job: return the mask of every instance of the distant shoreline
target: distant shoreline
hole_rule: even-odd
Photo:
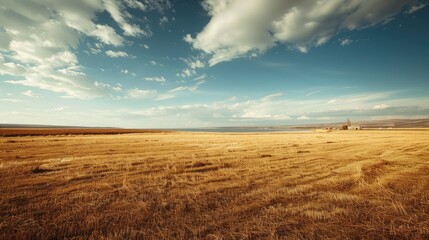
[[[274,129],[252,128],[209,128],[205,129],[201,128],[179,129],[120,129],[106,128],[108,129],[100,128],[0,128],[0,137],[10,137],[33,136],[55,136],[78,135],[110,135],[133,134],[161,134],[176,133],[193,134],[204,133],[223,134],[221,133],[230,134],[238,134],[242,133],[255,134],[261,133],[262,134],[303,133],[311,133],[334,132],[348,132],[371,131],[429,131],[429,128],[367,128],[360,130],[327,130],[322,128],[316,129],[317,128],[305,129]]]
[[[38,136],[61,135],[110,135],[119,134],[142,133],[163,133],[172,132],[174,131],[163,130],[141,129],[125,129],[103,128],[0,128],[0,136],[5,137],[30,136]]]

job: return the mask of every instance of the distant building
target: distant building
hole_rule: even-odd
[[[344,123],[340,129],[343,130],[362,130],[362,127],[359,125],[353,125],[350,119],[348,118],[345,124]]]
[[[350,125],[349,127],[348,125],[348,130],[362,130],[362,127],[359,125]]]

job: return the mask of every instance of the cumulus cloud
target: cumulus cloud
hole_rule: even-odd
[[[112,58],[126,57],[130,57],[129,56],[126,52],[120,51],[115,51],[109,50],[105,52],[107,56],[111,57]]]
[[[169,23],[169,19],[165,16],[164,16],[159,20],[159,24],[162,26],[168,23]]]
[[[181,71],[181,72],[176,74],[176,76],[180,77],[185,78],[191,77],[197,74],[197,69],[204,68],[206,67],[206,65],[202,59],[200,58],[202,57],[192,57],[188,58],[181,58],[181,60],[188,66]]]
[[[141,27],[131,22],[131,15],[127,12],[127,8],[134,8],[142,11],[155,10],[160,11],[171,6],[168,0],[161,0],[156,3],[152,0],[139,1],[135,0],[120,1],[116,0],[75,0],[71,1],[37,0],[16,0],[12,1],[1,1],[0,6],[0,75],[15,76],[15,80],[5,81],[9,83],[40,88],[64,94],[63,97],[88,99],[100,96],[107,96],[106,89],[95,85],[93,80],[84,73],[75,52],[82,37],[90,37],[98,41],[89,47],[88,53],[99,54],[102,44],[112,46],[122,46],[126,39],[114,30],[114,26],[96,23],[97,16],[101,13],[108,12],[122,30],[125,37],[141,36],[147,34]],[[119,51],[107,51],[106,54],[115,57],[127,57],[127,53]]]
[[[421,5],[417,0],[402,0],[394,1],[374,0],[370,1],[354,0],[345,1],[341,0],[327,0],[315,1],[311,0],[291,1],[267,0],[255,0],[250,2],[246,0],[205,0],[202,5],[211,18],[208,24],[194,38],[189,34],[185,35],[184,40],[191,44],[193,48],[203,51],[209,58],[209,65],[212,66],[218,63],[245,56],[256,56],[262,54],[272,47],[279,44],[285,44],[302,52],[307,52],[309,48],[323,45],[338,33],[342,31],[352,31],[384,23],[391,20],[402,11],[417,11]]]
[[[186,68],[182,70],[182,72],[176,74],[176,76],[184,78],[187,78],[192,76],[196,74],[196,71],[194,69],[188,68]]]
[[[191,69],[202,68],[206,67],[205,66],[205,64],[201,61],[198,59],[197,60],[190,62],[189,66],[190,66]]]

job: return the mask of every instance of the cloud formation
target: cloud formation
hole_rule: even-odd
[[[124,7],[121,3],[120,1],[112,0],[104,0],[103,2],[106,10],[123,30],[125,35],[129,36],[148,35],[148,32],[142,30],[138,25],[134,24],[130,24],[126,19],[132,17],[125,10],[124,12]],[[128,6],[140,8],[141,10],[141,5],[138,5],[134,0],[134,4],[128,4]],[[133,1],[130,1],[130,3],[133,3]]]
[[[127,91],[127,96],[130,98],[147,98],[152,97],[158,92],[155,90],[146,90],[135,88],[136,89],[131,89]]]
[[[127,37],[145,36],[149,34],[148,25],[143,28],[130,22],[130,15],[127,10],[131,8],[142,11],[154,10],[161,11],[170,5],[169,0],[145,0],[141,1],[133,0],[122,1],[116,0],[79,0],[67,1],[45,0],[15,0],[0,2],[0,75],[14,76],[13,80],[5,81],[8,83],[35,87],[64,94],[65,98],[73,98],[88,99],[100,96],[107,96],[106,89],[94,84],[94,80],[86,76],[75,52],[79,46],[80,39],[85,36],[95,39],[95,46],[107,45],[117,47],[123,46]],[[117,33],[113,26],[96,23],[96,17],[103,12],[107,12],[122,30],[124,35]],[[111,57],[126,57],[129,55],[122,51],[114,51],[110,50],[105,54]],[[90,49],[89,53],[100,53],[100,47]]]
[[[126,52],[122,51],[115,51],[109,50],[105,52],[107,56],[111,57],[112,58],[127,57],[129,56]]]
[[[374,0],[370,1],[354,0],[322,0],[318,1],[308,0],[293,0],[289,1],[273,0],[256,0],[252,1],[242,0],[205,0],[202,5],[211,18],[208,24],[194,38],[188,33],[183,39],[195,48],[202,51],[209,56],[209,65],[212,66],[218,63],[246,56],[254,56],[264,53],[270,48],[278,44],[285,44],[302,52],[306,52],[312,47],[321,46],[341,31],[351,31],[361,29],[390,21],[398,14],[404,11],[411,13],[425,6],[416,0],[400,0],[396,1]]]
[[[38,98],[39,96],[39,95],[34,93],[34,92],[31,91],[33,90],[28,90],[23,92],[20,94],[30,97]]]
[[[163,83],[167,82],[166,81],[166,79],[162,76],[157,76],[153,77],[145,77],[144,80],[149,81],[153,81]]]

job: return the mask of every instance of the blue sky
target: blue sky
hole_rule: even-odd
[[[169,128],[319,123],[343,121],[347,118],[358,120],[429,117],[429,32],[426,27],[429,20],[429,8],[426,1],[409,0],[387,1],[340,0],[302,1],[259,0],[214,0],[192,1],[154,0],[61,0],[16,0],[0,2],[0,123],[11,123],[125,127],[134,128]]]

